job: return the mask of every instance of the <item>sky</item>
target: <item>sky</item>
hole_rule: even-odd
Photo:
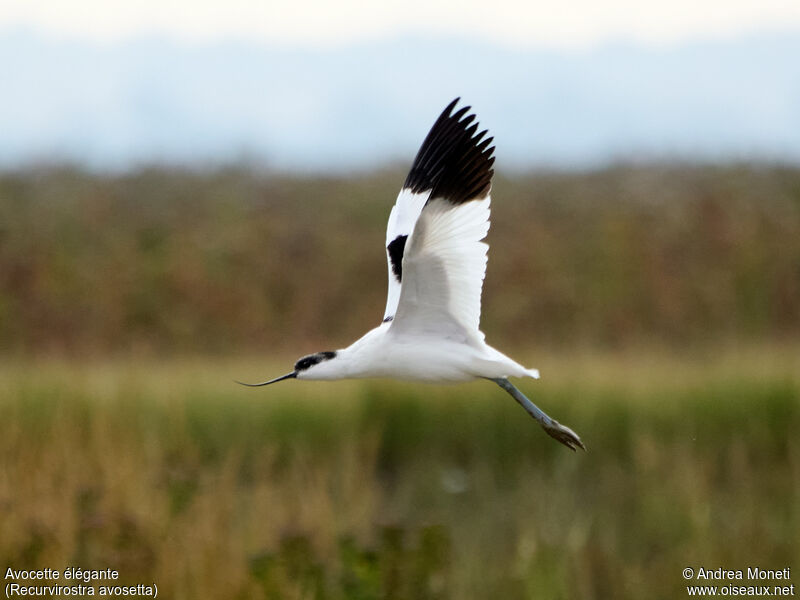
[[[410,159],[439,111],[457,95],[473,106],[497,140],[498,168],[590,167],[628,159],[745,160],[800,160],[800,12],[799,0],[672,0],[666,3],[631,0],[532,2],[493,0],[426,0],[262,2],[251,0],[1,0],[0,5],[0,56],[13,58],[0,61],[0,170],[33,163],[69,161],[99,169],[124,169],[157,162],[203,166],[245,160],[282,170],[339,171],[371,168]]]
[[[800,3],[796,0],[680,0],[643,2],[639,0],[584,0],[546,1],[460,0],[456,2],[440,0],[335,0],[290,1],[286,2],[243,0],[4,0],[0,4],[0,27],[27,27],[53,35],[108,42],[152,33],[187,42],[232,39],[311,47],[324,47],[412,33],[467,35],[510,46],[541,45],[562,48],[584,48],[611,40],[631,41],[649,44],[669,44],[691,39],[738,36],[743,33],[800,26]]]

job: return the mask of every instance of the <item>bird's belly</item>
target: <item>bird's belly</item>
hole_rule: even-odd
[[[421,347],[399,344],[384,353],[373,356],[364,370],[358,377],[387,377],[403,380],[436,383],[453,383],[469,381],[476,378],[471,349],[459,345],[455,348],[435,347]]]

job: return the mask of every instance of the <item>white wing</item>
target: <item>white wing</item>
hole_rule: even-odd
[[[404,187],[399,194],[395,205],[392,209],[390,214],[387,228],[386,245],[388,268],[388,288],[387,301],[383,320],[388,321],[394,317],[397,307],[400,295],[404,250],[406,243],[431,192],[415,193]]]
[[[488,245],[481,241],[489,230],[490,200],[488,196],[482,200],[454,206],[446,200],[436,199],[429,201],[421,213],[407,245],[403,260],[403,279],[397,311],[391,327],[393,331],[464,339],[466,333],[479,333],[482,286],[486,270]]]
[[[444,110],[423,143],[390,217],[387,233],[387,253],[389,264],[389,291],[384,321],[392,320],[391,331],[461,338],[479,333],[482,282],[485,274],[488,246],[481,241],[488,232],[490,211],[490,188],[493,162],[491,138],[483,139],[485,131],[475,134],[478,124],[470,125],[475,115],[463,117],[469,106],[451,114],[458,98]]]

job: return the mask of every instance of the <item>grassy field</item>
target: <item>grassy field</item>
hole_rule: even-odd
[[[157,582],[160,597],[177,600],[259,598],[338,599],[501,598],[584,599],[685,598],[682,568],[800,567],[800,351],[797,345],[737,346],[678,355],[645,349],[616,354],[531,352],[527,362],[542,369],[543,380],[521,386],[543,408],[580,433],[590,451],[574,454],[546,437],[512,400],[489,382],[447,387],[366,381],[325,384],[292,381],[259,391],[237,387],[232,379],[252,380],[283,373],[291,362],[255,359],[80,362],[37,360],[4,361],[0,376],[0,567],[116,569],[125,583]]]

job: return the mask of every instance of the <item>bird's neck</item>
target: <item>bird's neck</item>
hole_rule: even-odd
[[[382,350],[386,326],[381,326],[370,331],[346,348],[337,351],[336,357],[318,365],[309,371],[307,379],[323,379],[330,380],[382,376],[381,357],[385,354]]]

